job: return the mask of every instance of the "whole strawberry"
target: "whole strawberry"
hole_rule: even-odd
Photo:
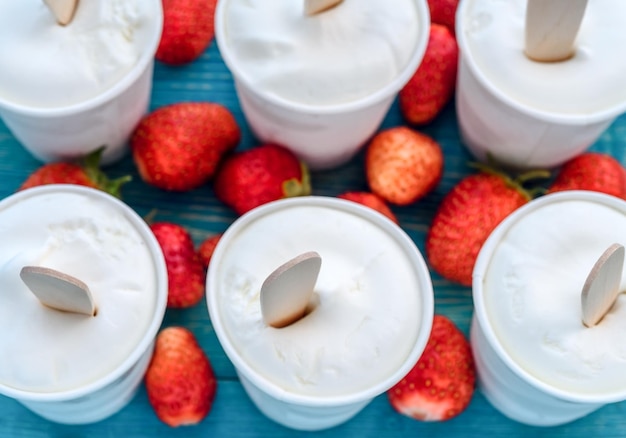
[[[430,13],[431,23],[434,23],[446,26],[454,36],[455,32],[456,13],[459,1],[459,0],[428,0],[429,11]]]
[[[336,197],[355,202],[364,205],[373,209],[384,215],[397,224],[400,222],[390,208],[382,198],[374,193],[357,191],[351,191],[340,194]]]
[[[204,268],[208,269],[213,253],[218,243],[222,236],[222,233],[221,233],[210,236],[203,241],[198,248],[198,254],[202,263]]]
[[[233,209],[237,213],[241,215],[258,206],[276,200],[289,197],[309,195],[311,191],[308,169],[289,149],[273,144],[264,144],[253,148],[230,155],[224,161],[215,177],[214,188],[217,198]]]
[[[195,305],[203,298],[205,290],[205,270],[200,258],[196,251],[191,237],[187,230],[180,225],[168,222],[153,222],[150,227],[162,249],[167,269],[168,285],[168,293],[167,306],[171,308],[187,308]]]
[[[371,191],[390,203],[397,205],[408,205],[418,200],[434,189],[442,176],[444,160],[442,151],[438,143],[430,137],[409,128],[401,126],[383,130],[373,137],[366,150],[365,163],[366,178]]]
[[[145,385],[150,403],[159,419],[168,425],[173,427],[197,424],[205,418],[211,409],[217,386],[216,378],[208,358],[201,348],[192,332],[182,327],[167,327],[158,334],[152,358],[145,375]]]
[[[235,148],[240,139],[240,130],[236,121],[228,109],[216,103],[200,102],[182,102],[165,106],[157,109],[142,119],[131,137],[131,148],[135,164],[142,179],[149,184],[168,191],[187,191],[198,187],[212,178],[219,163],[225,153]]]
[[[435,314],[431,333],[423,354],[410,372],[398,383],[389,390],[387,394],[392,407],[399,413],[421,421],[445,421],[458,415],[466,409],[472,398],[475,387],[475,367],[469,342],[461,331],[447,317]]]
[[[107,176],[100,168],[100,159],[104,148],[100,148],[79,160],[70,162],[56,162],[44,164],[31,173],[18,189],[19,191],[38,186],[52,184],[73,184],[85,186],[102,190],[116,197],[121,197],[121,188],[126,182],[130,181],[130,176],[126,176],[111,180]]]
[[[188,63],[199,57],[210,44],[214,36],[214,16],[217,0],[162,0],[164,18],[161,38],[155,56],[157,60],[170,65],[178,65]]]
[[[528,202],[532,195],[522,187],[520,182],[500,174],[482,172],[465,177],[446,194],[436,212],[426,237],[426,256],[433,270],[443,277],[466,286],[472,285],[472,273],[475,262],[482,245],[497,225],[515,210]]]
[[[554,181],[548,189],[548,193],[552,193],[567,190],[588,190],[601,192],[621,198],[626,200],[626,170],[621,163],[611,156],[606,154],[593,152],[586,152],[566,162],[561,168]]]
[[[399,93],[399,102],[401,113],[409,124],[426,124],[432,122],[451,99],[455,89],[458,65],[458,46],[455,38],[447,27],[437,24],[431,24],[428,44],[422,61],[415,73]]]

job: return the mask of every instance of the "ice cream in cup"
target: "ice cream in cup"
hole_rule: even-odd
[[[429,10],[425,0],[345,0],[320,12],[309,14],[305,12],[305,0],[274,2],[262,1],[224,0],[219,2],[216,11],[216,39],[221,55],[233,76],[238,97],[245,116],[255,136],[262,141],[280,144],[292,150],[313,169],[326,169],[336,167],[350,160],[379,127],[398,92],[412,76],[423,58],[429,35]]]
[[[140,119],[146,112],[150,101],[154,56],[161,35],[163,15],[161,2],[157,0],[109,0],[79,1],[70,22],[62,25],[43,0],[24,0],[16,2],[3,2],[0,6],[0,40],[5,41],[0,47],[0,116],[14,136],[32,155],[43,161],[67,160],[82,156],[102,146],[106,147],[103,156],[103,164],[111,163],[121,158],[127,152],[127,140]]]
[[[589,191],[569,191],[548,195],[535,199],[512,214],[495,229],[481,249],[474,268],[473,285],[474,313],[470,333],[477,371],[478,385],[489,402],[504,415],[516,421],[533,426],[553,426],[573,421],[584,416],[606,404],[626,400],[626,348],[623,341],[626,334],[626,296],[622,293],[626,288],[626,277],[623,272],[623,247],[626,242],[626,202],[616,197]],[[613,295],[595,321],[588,322],[590,279],[598,278],[598,263],[615,244],[622,246],[621,259],[617,261],[612,289]],[[595,283],[608,291],[610,282],[605,279]]]
[[[167,275],[164,259],[158,243],[146,223],[128,206],[121,201],[99,190],[73,185],[47,185],[18,192],[0,201],[0,227],[3,231],[0,253],[0,319],[2,362],[0,369],[0,394],[15,399],[37,414],[51,421],[67,424],[81,424],[97,422],[116,413],[130,401],[138,389],[151,358],[154,339],[163,319],[167,297]],[[28,282],[23,271],[33,269],[57,272],[78,281],[88,288],[95,311],[89,314],[66,311],[38,298],[32,277]],[[69,291],[60,287],[62,294]]]
[[[213,327],[225,352],[234,365],[244,389],[260,411],[275,422],[297,430],[321,430],[341,424],[354,416],[372,400],[402,379],[417,361],[426,344],[432,324],[434,298],[429,272],[419,251],[410,238],[395,224],[379,213],[353,202],[327,197],[310,196],[276,201],[256,208],[237,219],[223,235],[215,250],[207,276],[207,304]],[[295,258],[311,262],[310,253],[321,257],[321,265],[304,316],[286,325],[266,322],[263,295],[268,280]],[[303,271],[296,271],[296,277],[305,278]]]
[[[614,55],[626,42],[626,34],[621,19],[626,13],[626,3],[619,0],[566,0],[546,2],[535,0],[542,7],[561,4],[566,16],[575,9],[584,8],[570,57],[550,62],[535,59],[527,54],[527,6],[528,0],[495,1],[491,0],[461,0],[457,9],[456,34],[461,54],[456,92],[456,108],[462,140],[472,154],[483,160],[489,153],[499,162],[517,168],[548,168],[558,166],[589,148],[616,118],[626,110],[626,89],[622,72],[626,71],[626,58]],[[545,10],[530,16],[536,17],[553,12]],[[557,30],[559,23],[557,19],[551,26]],[[549,32],[544,40],[551,38]]]

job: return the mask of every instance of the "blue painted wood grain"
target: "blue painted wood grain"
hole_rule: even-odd
[[[97,424],[82,426],[68,426],[51,423],[36,416],[11,399],[0,395],[0,437],[129,437],[138,436],[233,437],[292,437],[318,435],[330,438],[348,436],[370,437],[445,436],[449,438],[481,436],[525,437],[529,435],[572,438],[593,436],[626,437],[626,403],[613,404],[573,423],[559,427],[537,428],[520,425],[504,417],[488,404],[481,393],[477,391],[468,409],[458,417],[444,423],[425,423],[412,420],[395,413],[388,404],[384,395],[377,398],[356,417],[344,425],[314,434],[289,430],[268,420],[259,413],[245,395],[236,377],[233,367],[222,350],[212,329],[204,301],[190,309],[167,311],[164,325],[183,325],[191,329],[210,358],[219,380],[216,400],[209,416],[199,425],[173,429],[160,422],[152,412],[143,386],[129,406],[114,416]],[[213,234],[223,232],[235,218],[234,213],[215,199],[210,184],[187,193],[167,193],[146,185],[140,180],[130,156],[106,169],[111,176],[131,174],[134,180],[123,189],[124,200],[142,216],[157,208],[157,220],[170,220],[188,227],[196,243]],[[221,103],[231,110],[242,128],[243,137],[239,149],[248,148],[258,144],[246,125],[235,95],[232,79],[214,43],[199,60],[178,68],[156,63],[151,108],[182,101],[209,101]],[[445,170],[440,184],[430,195],[411,206],[393,208],[402,226],[423,252],[427,228],[442,197],[460,179],[472,171],[466,165],[472,159],[460,142],[453,102],[434,122],[420,130],[433,137],[441,144],[445,155]],[[0,121],[0,198],[10,195],[39,163],[28,154]],[[453,284],[432,273],[437,313],[445,314],[455,321],[464,332],[468,333],[472,307],[470,289]],[[347,190],[367,190],[363,169],[363,155],[360,154],[344,167],[312,174],[314,194],[333,196]],[[626,165],[626,117],[620,117],[594,146],[594,150],[610,153]],[[397,104],[393,105],[382,128],[403,124]]]

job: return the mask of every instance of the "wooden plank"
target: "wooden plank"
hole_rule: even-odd
[[[264,418],[249,401],[237,380],[234,369],[217,341],[203,301],[191,309],[167,310],[164,325],[185,325],[195,333],[202,347],[208,354],[218,377],[218,392],[211,414],[199,426],[171,429],[163,424],[154,416],[143,388],[128,406],[118,414],[100,423],[86,426],[62,426],[43,420],[9,398],[0,395],[0,436],[40,437],[59,436],[85,436],[94,437],[131,436],[238,437],[311,437],[308,433],[291,431]],[[523,426],[507,419],[493,409],[478,390],[468,410],[458,417],[445,423],[421,423],[399,415],[392,410],[384,396],[379,397],[353,420],[341,426],[318,434],[330,438],[349,436],[388,438],[413,436],[480,437],[486,436],[514,438],[528,435],[575,438],[591,436],[616,437],[626,436],[626,402],[612,405],[572,424],[544,429]],[[215,199],[210,184],[187,193],[168,193],[149,187],[140,180],[130,156],[106,169],[111,176],[130,174],[135,178],[123,190],[124,200],[140,214],[145,215],[154,208],[158,208],[158,219],[176,221],[190,228],[195,242],[199,244],[205,237],[225,230],[235,218],[235,214]],[[237,102],[231,77],[222,62],[214,43],[199,60],[189,65],[173,68],[156,63],[151,109],[182,100],[204,100],[218,102],[230,108],[242,128],[242,141],[238,149],[250,148],[257,144],[246,124]],[[433,193],[412,206],[394,208],[402,226],[423,252],[426,231],[439,202],[454,183],[471,171],[465,164],[472,159],[460,143],[452,102],[437,120],[420,130],[439,141],[445,153],[445,175]],[[14,192],[30,172],[40,165],[19,144],[0,121],[0,197],[5,197]],[[472,307],[470,289],[457,286],[433,274],[437,312],[451,317],[464,332],[468,333]],[[312,173],[314,194],[333,196],[347,190],[367,190],[363,174],[363,154],[359,154],[352,162],[338,170]],[[592,149],[612,154],[625,165],[626,159],[623,143],[626,139],[626,116],[621,116]],[[396,126],[403,123],[396,102],[390,111],[382,127]]]

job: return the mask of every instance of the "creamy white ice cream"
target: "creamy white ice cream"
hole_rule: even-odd
[[[427,270],[421,268],[398,233],[393,233],[362,215],[331,205],[302,199],[302,203],[279,208],[256,218],[231,236],[227,230],[212,260],[209,289],[209,304],[216,303],[218,309],[211,309],[212,323],[223,327],[226,340],[247,365],[280,391],[311,397],[330,397],[350,395],[376,387],[406,366],[417,345],[425,342],[431,324],[423,318],[432,310],[424,303],[429,303]],[[269,327],[263,322],[258,293],[264,280],[277,266],[306,251],[317,251],[323,260],[315,290],[318,302],[314,310],[296,323],[280,329]]]
[[[0,251],[0,349],[0,384],[20,390],[45,393],[71,390],[95,381],[109,374],[133,353],[156,317],[157,295],[157,275],[154,258],[145,240],[120,209],[103,200],[82,194],[58,191],[26,197],[19,202],[12,202],[0,208],[0,233],[2,240]],[[97,315],[93,317],[54,310],[43,306],[20,279],[19,272],[24,265],[42,266],[56,269],[76,277],[88,285],[96,303]]]
[[[342,104],[358,100],[379,90],[392,82],[407,66],[416,52],[420,34],[418,12],[415,0],[345,0],[336,7],[313,16],[306,16],[303,11],[304,1],[229,0],[225,6],[224,19],[225,35],[231,61],[238,69],[248,85],[259,92],[265,92],[287,101],[319,106]]]
[[[566,61],[550,63],[532,61],[524,53],[526,0],[464,0],[467,4],[463,6],[464,13],[459,19],[458,27],[464,35],[465,46],[461,47],[465,57],[472,59],[479,72],[495,91],[521,106],[536,111],[562,115],[584,116],[605,111],[612,113],[626,103],[626,57],[620,55],[621,48],[626,47],[626,32],[623,24],[626,13],[626,2],[619,0],[589,0],[576,42],[575,56]]]
[[[514,222],[497,245],[491,257],[482,283],[486,313],[495,334],[509,356],[524,370],[547,385],[569,393],[600,396],[604,399],[611,398],[611,394],[623,393],[626,387],[626,296],[620,294],[614,306],[598,325],[588,328],[582,324],[581,292],[587,276],[597,259],[613,243],[626,244],[626,213],[619,209],[586,199],[582,200],[566,200],[545,204],[524,215]],[[626,275],[622,278],[621,290],[626,290]]]
[[[80,1],[73,20],[66,26],[59,25],[42,0],[0,0],[0,99],[22,106],[40,108],[57,108],[73,105],[93,98],[122,80],[135,65],[146,50],[152,50],[156,28],[160,23],[160,10],[153,0],[98,0]]]

